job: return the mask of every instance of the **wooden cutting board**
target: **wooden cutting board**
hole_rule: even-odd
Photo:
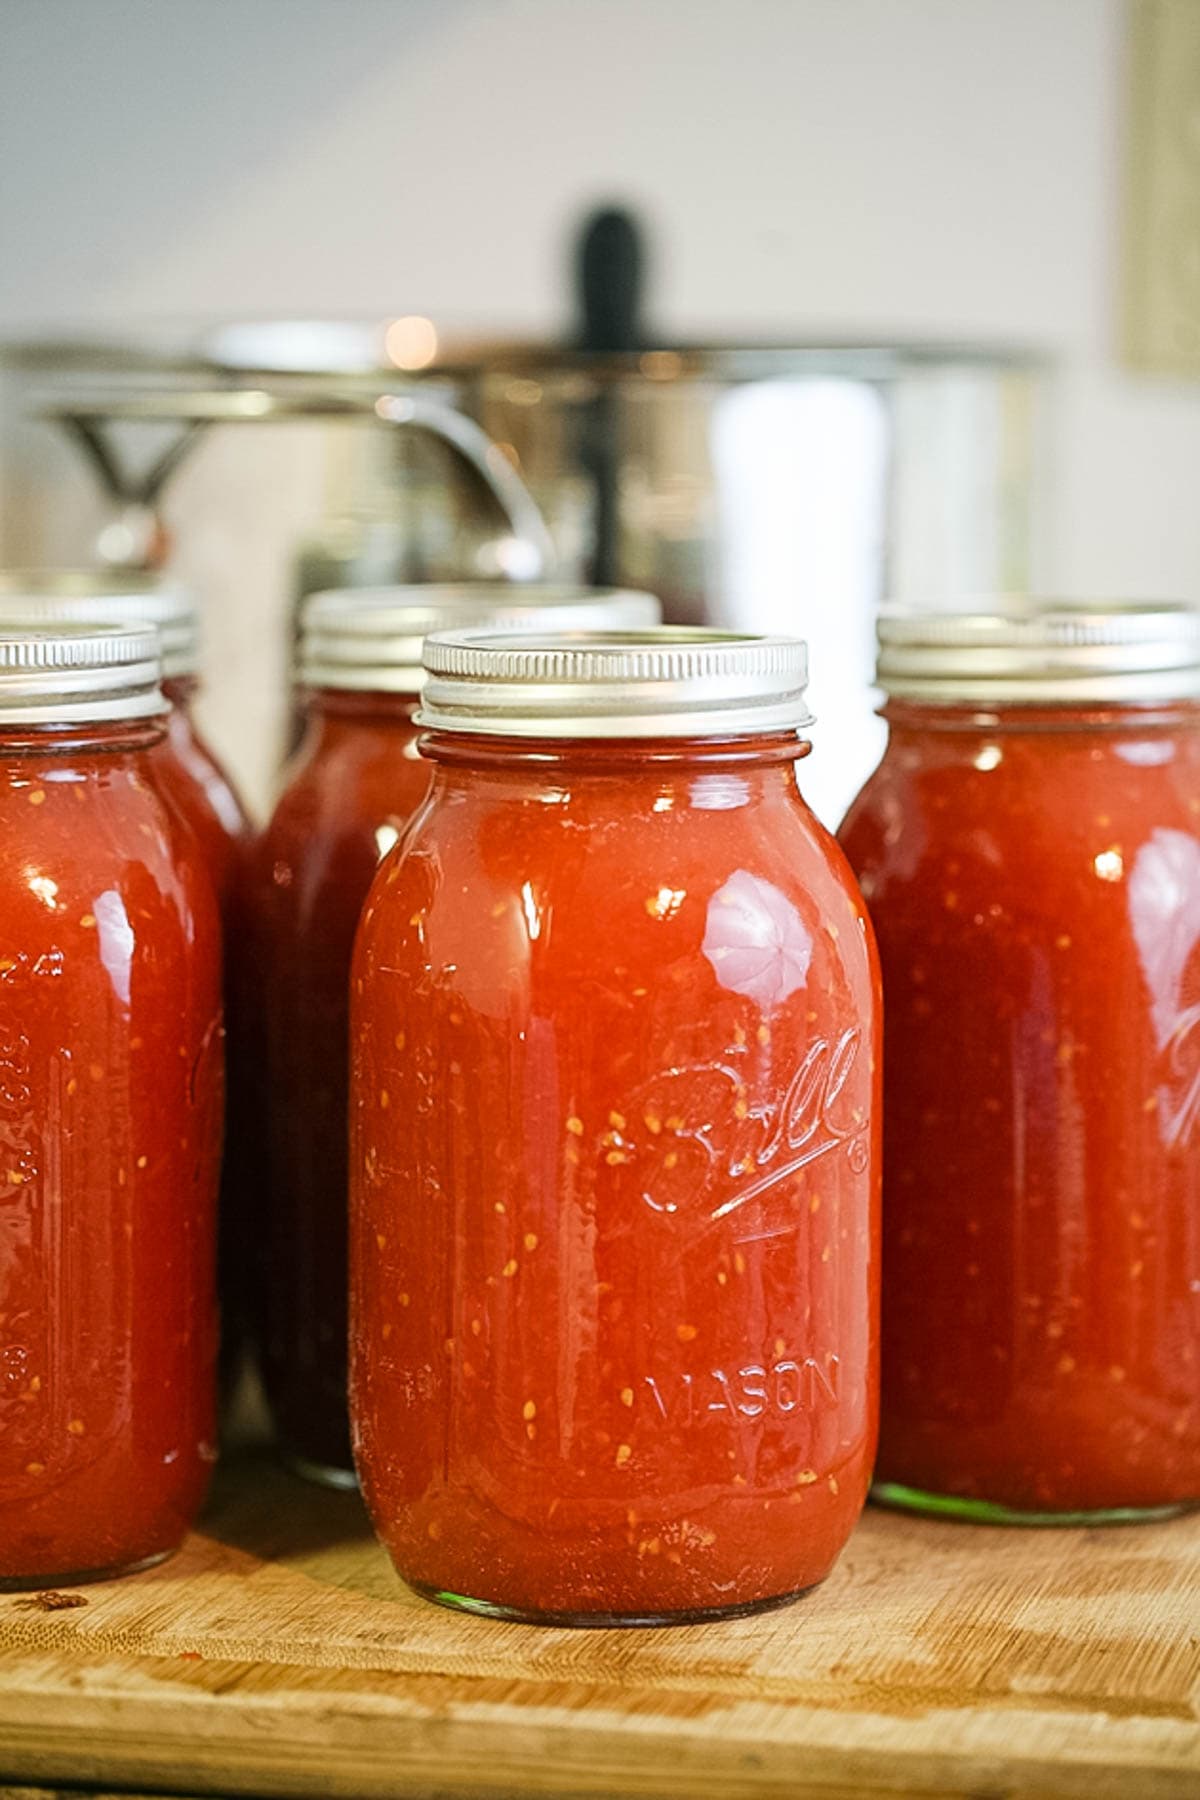
[[[371,1536],[357,1497],[312,1489],[249,1453],[226,1469],[206,1521],[174,1562],[135,1578],[76,1590],[87,1604],[45,1613],[24,1597],[0,1596],[0,1782],[197,1794],[363,1796],[750,1796],[970,1796],[972,1800],[1152,1800],[1200,1796],[1200,1514],[1164,1524],[1103,1530],[1019,1531],[923,1522],[869,1509],[832,1579],[791,1610],[719,1626],[645,1632],[567,1632],[474,1620],[424,1605],[404,1591]]]

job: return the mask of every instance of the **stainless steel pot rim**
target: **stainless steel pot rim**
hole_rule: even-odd
[[[686,627],[660,627],[656,630],[525,634],[519,637],[493,632],[443,632],[427,638],[425,652],[426,682],[416,722],[432,729],[507,736],[576,739],[718,737],[801,730],[813,722],[805,698],[808,648],[802,640]]]
[[[1037,367],[1045,358],[1033,348],[926,342],[889,343],[871,340],[742,344],[732,342],[657,344],[621,352],[595,353],[573,348],[512,341],[449,344],[430,364],[427,373],[462,380],[502,376],[539,380],[556,376],[593,376],[602,381],[740,380],[833,374],[868,380],[892,378],[908,373],[959,367],[994,372],[1018,372]]]
[[[1049,358],[1040,346],[1018,343],[915,339],[888,342],[878,338],[742,342],[717,340],[649,343],[629,351],[599,354],[542,340],[494,339],[439,333],[439,348],[431,361],[418,370],[405,370],[390,362],[383,348],[389,319],[373,321],[317,321],[357,327],[379,347],[374,359],[359,349],[340,366],[314,367],[270,359],[260,353],[239,358],[212,354],[212,345],[226,341],[230,326],[199,347],[179,339],[148,349],[134,343],[97,339],[25,339],[0,345],[0,364],[54,371],[71,366],[86,378],[109,370],[115,375],[174,376],[196,388],[229,380],[289,386],[335,384],[377,391],[380,383],[411,382],[418,387],[438,378],[472,379],[493,374],[535,378],[589,373],[621,379],[711,376],[721,378],[831,372],[870,377],[945,366],[1017,371],[1044,366]],[[270,330],[270,321],[256,322],[256,333]],[[280,328],[294,327],[297,321],[280,320]],[[267,340],[256,334],[259,353]]]
[[[153,628],[42,626],[22,627],[0,620],[0,724],[53,724],[139,718],[163,712],[166,705],[159,686],[162,669],[159,633]]]

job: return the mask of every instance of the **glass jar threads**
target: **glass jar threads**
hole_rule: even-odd
[[[222,1097],[219,927],[214,894],[197,845],[159,786],[155,750],[165,731],[157,637],[151,631],[15,631],[0,626],[0,1586],[53,1585],[143,1567],[177,1548],[201,1502],[213,1459],[216,1338],[214,1247]]]
[[[565,629],[589,623],[636,627],[655,623],[659,605],[648,595],[551,586],[508,587],[494,583],[330,592],[310,597],[303,611],[297,675],[306,701],[305,735],[286,773],[275,812],[257,846],[247,901],[254,942],[256,1010],[266,1035],[264,1110],[269,1160],[265,1226],[265,1263],[259,1325],[265,1387],[284,1455],[300,1473],[336,1484],[354,1483],[346,1400],[346,1164],[348,979],[355,929],[378,859],[394,844],[425,796],[431,772],[417,753],[414,714],[422,681],[421,650],[426,632],[456,621],[516,628],[538,619]]]
[[[431,638],[420,714],[434,778],[426,807],[375,878],[358,937],[352,978],[351,1373],[356,1460],[373,1519],[401,1574],[423,1594],[479,1612],[576,1624],[685,1620],[758,1609],[797,1595],[826,1575],[858,1516],[869,1478],[876,1428],[877,975],[869,926],[843,858],[798,794],[793,763],[804,751],[806,658],[803,644],[687,631],[505,639],[489,634]]]
[[[879,666],[890,739],[882,764],[849,813],[840,835],[873,912],[884,970],[887,1048],[882,1430],[878,1477],[882,1497],[921,1509],[1018,1520],[1139,1516],[1200,1498],[1200,720],[1200,615],[1181,606],[1072,606],[1028,601],[1014,612],[885,615]]]

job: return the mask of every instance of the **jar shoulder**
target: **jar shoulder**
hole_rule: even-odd
[[[308,845],[317,853],[322,846],[372,841],[380,826],[405,824],[429,788],[430,770],[409,740],[377,734],[357,744],[346,735],[330,746],[305,753],[288,766],[269,819],[257,838],[256,858],[300,855]]]
[[[516,886],[532,876],[574,884],[603,882],[624,869],[639,882],[646,873],[681,866],[719,881],[732,863],[757,864],[788,886],[803,885],[830,895],[857,896],[853,873],[838,842],[813,815],[797,788],[759,802],[696,805],[632,786],[603,794],[536,792],[518,797],[431,792],[422,813],[410,823],[402,853],[405,860],[433,859],[441,866]]]
[[[722,935],[760,950],[764,958],[793,955],[846,965],[857,983],[869,984],[874,972],[874,942],[859,889],[843,852],[796,792],[737,807],[654,809],[655,796],[630,795],[623,809],[606,796],[602,804],[486,804],[466,795],[442,804],[434,796],[378,870],[364,913],[361,938],[368,950],[390,956],[401,944],[418,959],[432,951],[451,959],[482,959],[497,954],[496,932],[511,937],[513,954],[531,957],[543,973],[647,964],[655,981],[667,969],[718,945]]]
[[[1167,840],[1200,842],[1200,745],[1191,733],[1177,741],[1161,734],[1145,738],[1051,733],[1012,742],[999,732],[993,740],[982,734],[968,742],[892,747],[849,809],[837,836],[872,903],[887,886],[941,879],[946,870],[977,870],[981,880],[1024,887],[1033,895],[1039,882],[1053,888],[1060,874],[1070,881],[1083,864],[1097,865],[1101,879],[1130,870],[1143,851]]]
[[[57,942],[107,926],[134,943],[161,933],[215,959],[219,934],[217,898],[194,839],[161,786],[151,757],[144,755],[89,764],[23,759],[0,769],[0,925],[9,937],[29,944]]]
[[[167,736],[162,748],[164,764],[174,764],[179,771],[181,796],[206,815],[212,825],[236,841],[245,840],[251,830],[248,813],[229,773],[188,715],[177,708],[169,722]]]

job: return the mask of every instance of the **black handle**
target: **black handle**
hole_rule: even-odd
[[[581,319],[579,341],[581,349],[597,354],[636,350],[642,346],[641,316],[644,260],[641,231],[631,212],[611,206],[594,211],[585,220],[578,239],[576,269]]]

